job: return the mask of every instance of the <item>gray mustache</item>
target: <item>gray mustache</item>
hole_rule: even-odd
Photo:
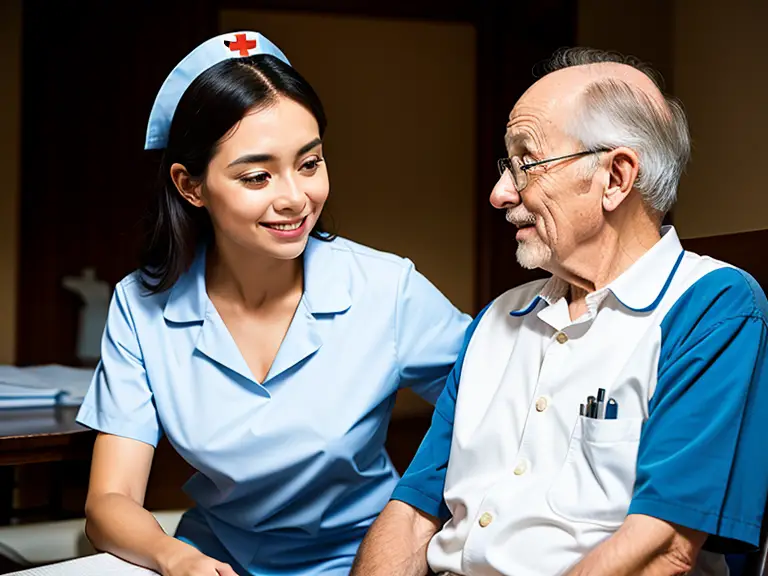
[[[524,209],[524,207],[521,211],[520,207],[507,209],[506,216],[506,220],[510,223],[516,226],[521,226],[534,225],[536,222],[535,216]]]

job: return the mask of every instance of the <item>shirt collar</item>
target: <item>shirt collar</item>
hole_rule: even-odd
[[[625,308],[635,312],[648,312],[654,310],[662,300],[682,260],[684,252],[676,231],[673,226],[666,226],[661,229],[662,238],[623,273],[606,287],[588,296],[588,300],[601,301],[609,291]],[[544,285],[537,296],[522,309],[510,311],[511,316],[524,316],[535,310],[540,302],[551,305],[567,295],[569,286],[564,280],[552,276]]]
[[[205,248],[199,248],[191,266],[177,281],[171,288],[169,296],[164,309],[164,317],[168,320],[177,323],[203,321],[206,314],[208,299],[205,282],[205,260],[206,252]]]
[[[310,237],[304,253],[304,297],[311,314],[329,314],[345,312],[351,305],[350,283],[351,281],[349,267],[345,266],[340,254],[341,251],[336,249],[335,242],[329,242]]]
[[[333,242],[327,242],[310,237],[304,253],[304,300],[311,314],[329,314],[343,312],[351,306],[350,283],[349,272],[335,253]],[[205,281],[205,263],[206,249],[200,249],[188,271],[182,275],[170,290],[170,294],[164,309],[164,317],[169,321],[182,323],[204,321],[209,303]]]
[[[655,309],[663,298],[682,260],[684,251],[674,227],[666,226],[662,228],[662,238],[623,273],[606,287],[623,306],[634,312],[649,312]]]

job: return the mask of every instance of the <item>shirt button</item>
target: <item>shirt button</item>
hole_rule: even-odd
[[[525,461],[520,461],[517,465],[514,470],[514,474],[518,476],[520,476],[526,473],[528,467]]]
[[[556,335],[556,339],[558,343],[563,344],[567,342],[568,341],[568,337],[565,333],[561,332],[560,332]]]
[[[538,398],[535,405],[536,409],[538,412],[542,412],[546,410],[548,406],[548,402],[547,398],[542,396],[543,397]]]
[[[480,517],[479,522],[480,527],[484,528],[486,527],[492,522],[493,518],[491,514],[486,512]]]

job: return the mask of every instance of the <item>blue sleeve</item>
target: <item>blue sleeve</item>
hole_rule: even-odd
[[[451,446],[455,406],[463,363],[467,348],[477,326],[488,307],[486,307],[469,326],[456,362],[448,377],[446,385],[436,403],[431,425],[414,458],[392,494],[391,499],[404,502],[432,516],[446,520],[450,515],[443,499],[444,486]]]
[[[142,354],[124,288],[118,284],[111,301],[101,347],[101,358],[90,387],[77,416],[77,421],[84,426],[106,433],[133,439],[156,446],[162,434],[151,390],[146,375]]]
[[[662,343],[659,361],[657,386],[650,404],[650,414],[642,433],[639,449],[635,490],[629,513],[649,515],[709,534],[707,549],[723,553],[741,551],[758,545],[763,512],[768,492],[768,453],[765,448],[768,435],[768,365],[765,348],[768,344],[767,305],[764,293],[750,276],[736,269],[726,268],[709,273],[693,285],[667,314],[661,326]]]
[[[444,387],[448,375],[457,358],[465,332],[471,321],[470,317],[456,309],[447,298],[409,263],[403,272],[400,279],[395,324],[395,343],[398,363],[400,370],[400,388],[409,387],[433,405]]]

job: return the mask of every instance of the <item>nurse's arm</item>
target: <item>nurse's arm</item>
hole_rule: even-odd
[[[426,550],[431,538],[440,529],[441,521],[403,502],[394,500],[389,502],[368,532],[359,550],[350,576],[425,576],[428,572]]]
[[[707,535],[701,532],[673,524],[646,515],[634,514],[628,516],[618,531],[588,554],[574,569],[569,572],[567,576],[672,576],[688,574],[695,565],[698,554],[706,539]]]
[[[89,488],[86,503],[86,535],[96,549],[111,553],[128,561],[170,576],[193,574],[188,568],[208,563],[223,576],[237,576],[230,567],[204,556],[194,548],[166,534],[151,513],[144,508],[143,504],[154,452],[153,447],[140,441],[101,433],[97,438],[94,448]]]

